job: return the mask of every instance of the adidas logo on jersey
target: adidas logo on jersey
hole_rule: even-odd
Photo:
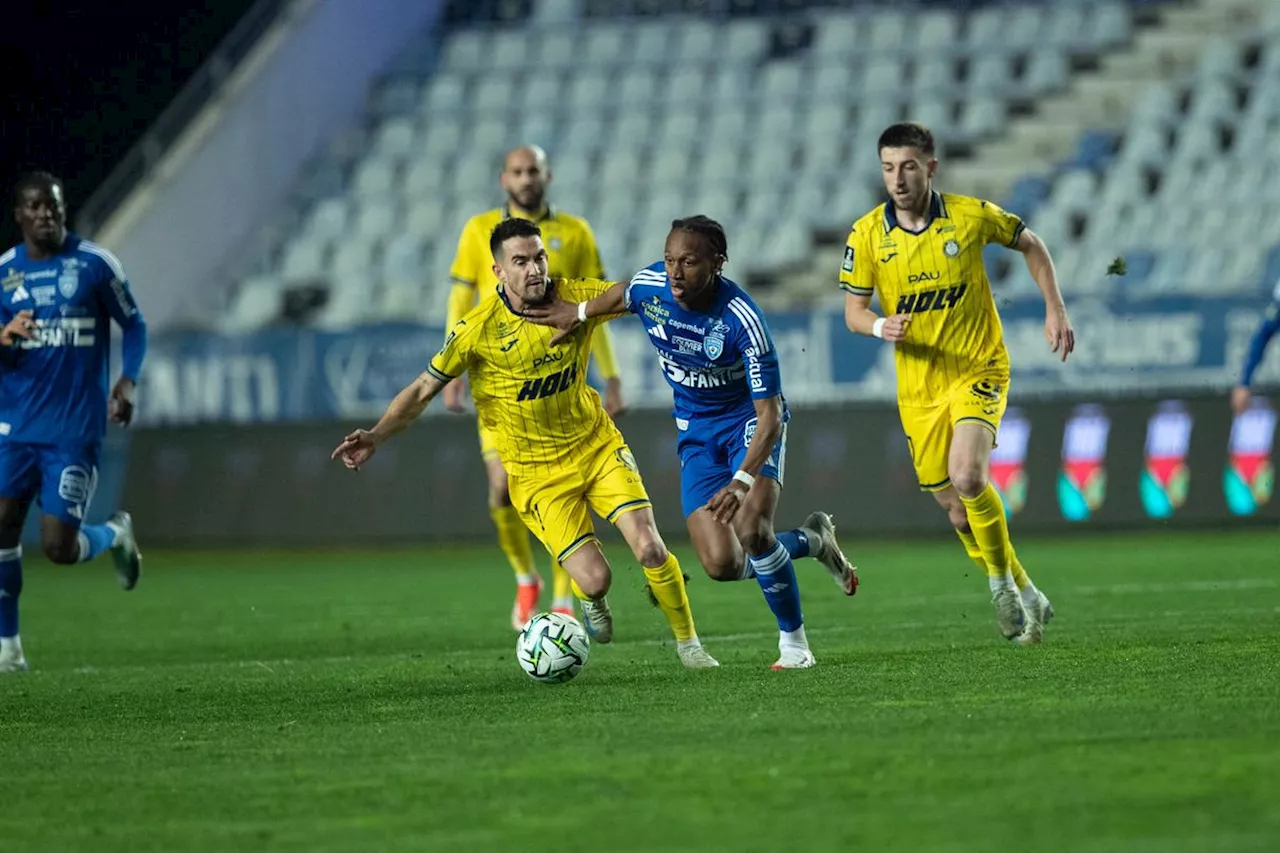
[[[648,327],[648,332],[651,336],[664,341],[669,340],[664,326],[658,325]]]

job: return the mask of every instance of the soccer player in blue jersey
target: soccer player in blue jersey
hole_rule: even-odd
[[[783,397],[777,353],[762,313],[743,289],[720,274],[727,259],[727,241],[721,225],[704,215],[673,221],[663,259],[597,297],[576,306],[560,301],[526,312],[527,318],[563,329],[562,338],[592,317],[631,313],[640,316],[673,394],[682,474],[682,502],[691,539],[708,576],[724,582],[756,578],[780,628],[779,655],[773,669],[808,668],[816,663],[806,638],[793,559],[810,555],[820,560],[848,595],[856,593],[858,577],[839,547],[829,515],[813,512],[802,527],[775,534],[774,519],[783,479],[786,427],[790,414]]]
[[[1280,329],[1280,282],[1276,282],[1271,303],[1265,312],[1262,322],[1251,340],[1239,383],[1233,390],[1231,400],[1233,409],[1238,415],[1249,408],[1252,395],[1251,387],[1254,374],[1262,362],[1268,344]]]
[[[139,578],[140,558],[128,512],[116,512],[106,524],[83,524],[96,485],[99,450],[108,419],[126,427],[133,416],[133,392],[146,350],[147,330],[118,260],[104,248],[67,232],[62,185],[48,173],[32,173],[17,182],[14,213],[24,241],[0,256],[0,489],[0,673],[28,669],[18,633],[18,600],[22,590],[21,537],[30,504],[39,498],[43,552],[53,562],[63,564],[87,561],[110,549],[122,587],[132,589]],[[123,374],[107,396],[110,323],[113,318],[122,329]]]

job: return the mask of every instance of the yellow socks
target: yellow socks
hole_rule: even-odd
[[[667,559],[662,566],[653,568],[645,567],[644,572],[653,595],[668,621],[677,641],[683,642],[694,639],[696,635],[693,618],[682,571],[674,554],[669,553]]]
[[[993,581],[1002,581],[1009,576],[1012,569],[1013,555],[1004,507],[997,490],[989,483],[980,494],[973,498],[960,497],[965,506],[973,538],[983,558],[988,578]]]
[[[553,609],[558,610],[571,611],[573,607],[573,601],[575,594],[571,577],[558,561],[552,560],[553,582]]]
[[[985,577],[987,573],[987,566],[976,540],[971,531],[956,529],[956,532],[962,543],[968,556],[977,566],[982,572]]]
[[[517,577],[517,582],[523,585],[537,583],[533,554],[528,532],[516,509],[510,505],[501,507],[491,507],[490,514],[497,531],[499,546],[508,559],[511,566]]]
[[[1032,587],[1032,582],[1013,549],[1011,548],[1010,552],[1011,560],[1011,570],[1015,584],[1020,591],[1025,590]]]

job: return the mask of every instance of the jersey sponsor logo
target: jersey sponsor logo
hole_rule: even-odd
[[[528,402],[548,398],[569,389],[577,378],[577,365],[571,365],[563,370],[546,376],[525,381],[518,394],[517,402]]]
[[[707,331],[705,327],[700,325],[685,322],[678,319],[669,319],[668,324],[674,328],[694,333],[700,335],[706,335]]]
[[[670,317],[670,312],[662,303],[661,297],[655,295],[641,304],[641,312],[651,321],[655,323],[663,323],[666,319]]]
[[[69,300],[75,296],[79,288],[79,273],[80,261],[75,258],[64,258],[62,262],[62,270],[58,278],[58,290],[65,300]]]
[[[967,290],[967,284],[962,284],[955,286],[925,291],[915,294],[907,294],[900,296],[895,313],[902,314],[922,313],[928,311],[939,311],[954,308],[961,299]]]
[[[560,361],[564,358],[564,351],[554,351],[535,358],[532,365],[535,369],[544,365],[556,363]]]
[[[36,319],[35,337],[31,339],[22,339],[17,345],[22,349],[36,349],[46,347],[90,347],[96,344],[95,323],[94,318],[79,318],[64,317],[48,319]]]
[[[703,351],[703,342],[682,337],[674,336],[671,341],[679,352],[687,354],[695,354]]]
[[[935,229],[935,233],[939,235],[946,233],[954,232],[956,229],[954,225],[941,225]]]
[[[138,313],[137,307],[127,293],[123,283],[118,279],[113,278],[111,282],[111,287],[122,312],[125,317],[131,317]]]
[[[660,356],[659,360],[664,373],[670,382],[685,387],[697,389],[705,389],[726,387],[741,382],[747,373],[741,364],[723,367],[697,368],[687,368],[666,357]]]
[[[4,292],[9,292],[17,289],[23,285],[24,279],[24,274],[11,268],[10,270],[0,282]]]
[[[54,297],[57,291],[57,287],[53,285],[43,285],[39,286],[33,286],[30,290],[31,296],[37,307],[46,307],[55,304],[56,300]]]
[[[54,269],[44,269],[25,273],[24,276],[27,281],[42,280],[48,278],[55,278],[60,272]]]
[[[656,325],[648,327],[648,334],[659,340],[668,340],[668,337],[664,327],[661,325]]]
[[[729,326],[722,322],[717,322],[713,328],[705,335],[703,343],[703,351],[708,358],[713,361],[717,359],[723,354],[725,339],[729,332]]]
[[[851,246],[846,246],[843,263],[841,268],[847,272],[852,272],[854,268],[855,252],[854,248]]]
[[[751,347],[746,350],[744,354],[749,365],[747,370],[750,387],[753,392],[760,392],[765,390],[762,372],[762,367],[757,355],[755,348]]]
[[[910,274],[907,281],[912,284],[927,281],[938,281],[941,277],[940,272],[934,271],[925,271],[925,272]]]

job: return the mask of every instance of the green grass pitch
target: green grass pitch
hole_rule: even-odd
[[[723,667],[696,673],[680,668],[660,615],[643,598],[641,572],[614,545],[616,643],[597,647],[579,679],[560,687],[534,684],[517,667],[509,618],[511,575],[494,549],[283,553],[148,553],[143,581],[134,593],[118,592],[108,562],[67,569],[29,562],[22,629],[33,672],[0,679],[0,843],[6,851],[720,851],[1271,851],[1280,845],[1280,533],[1258,532],[1024,539],[1019,553],[1058,611],[1043,648],[1017,649],[998,636],[985,590],[954,541],[848,544],[864,579],[858,597],[846,600],[812,560],[799,566],[810,636],[819,664],[813,671],[772,673],[777,637],[755,584],[715,585],[682,548],[701,636]]]

